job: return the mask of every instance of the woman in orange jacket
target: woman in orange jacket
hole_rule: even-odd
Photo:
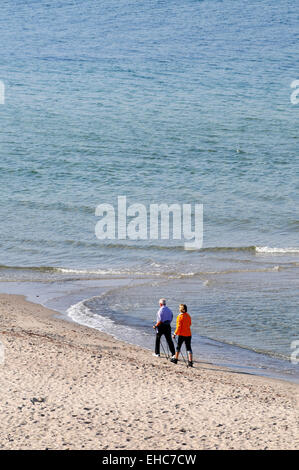
[[[175,357],[171,359],[171,362],[177,364],[178,359],[182,344],[185,342],[186,347],[188,354],[188,366],[193,367],[192,357],[191,338],[191,331],[190,327],[192,322],[190,316],[187,312],[187,306],[184,304],[180,304],[179,309],[180,313],[177,317],[176,325],[176,329],[173,335],[173,339],[178,334],[178,340]]]

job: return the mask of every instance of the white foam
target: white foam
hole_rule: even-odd
[[[82,269],[62,268],[57,268],[57,271],[62,273],[77,274],[100,274],[104,275],[115,274],[123,274],[125,273],[121,271],[107,270],[103,270],[99,269],[93,270]]]
[[[123,325],[119,325],[109,318],[103,316],[94,312],[86,306],[85,302],[92,299],[86,299],[76,304],[72,305],[66,312],[69,317],[74,321],[79,324],[93,328],[105,333],[109,334],[115,338],[123,340],[133,345],[132,339],[136,334],[135,330],[128,326]]]
[[[57,272],[67,274],[90,275],[92,274],[97,275],[106,275],[110,276],[114,275],[118,275],[122,276],[127,275],[133,275],[146,276],[150,275],[153,276],[157,276],[161,273],[146,271],[142,271],[126,269],[121,270],[107,269],[83,269],[61,268],[55,268]]]
[[[71,319],[80,324],[94,328],[104,331],[106,326],[107,327],[109,323],[114,323],[108,318],[106,318],[99,315],[94,314],[85,304],[85,300],[81,301],[78,303],[73,305],[67,310],[67,314]]]
[[[256,247],[256,252],[259,253],[270,253],[268,254],[275,253],[299,253],[299,248],[293,247],[286,248],[272,247],[265,246],[261,247]]]

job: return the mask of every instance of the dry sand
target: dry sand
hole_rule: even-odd
[[[1,390],[0,449],[155,449],[159,450],[196,449],[298,449],[298,385],[286,382],[232,372],[199,362],[195,363],[195,369],[188,369],[182,364],[174,365],[161,358],[152,357],[151,352],[116,340],[109,336],[92,329],[54,317],[53,312],[37,304],[29,303],[21,296],[0,294],[0,338],[5,347],[5,362],[0,366]]]

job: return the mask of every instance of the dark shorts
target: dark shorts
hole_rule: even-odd
[[[176,349],[178,353],[179,352],[183,343],[185,342],[186,348],[188,352],[192,353],[191,342],[191,336],[178,336],[178,340]]]

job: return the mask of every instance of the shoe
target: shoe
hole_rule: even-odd
[[[188,367],[193,367],[193,362],[192,361],[188,361]]]
[[[156,357],[160,357],[160,354],[157,354],[153,353],[153,356]]]
[[[175,358],[171,358],[171,362],[175,364],[177,364],[178,360]]]

